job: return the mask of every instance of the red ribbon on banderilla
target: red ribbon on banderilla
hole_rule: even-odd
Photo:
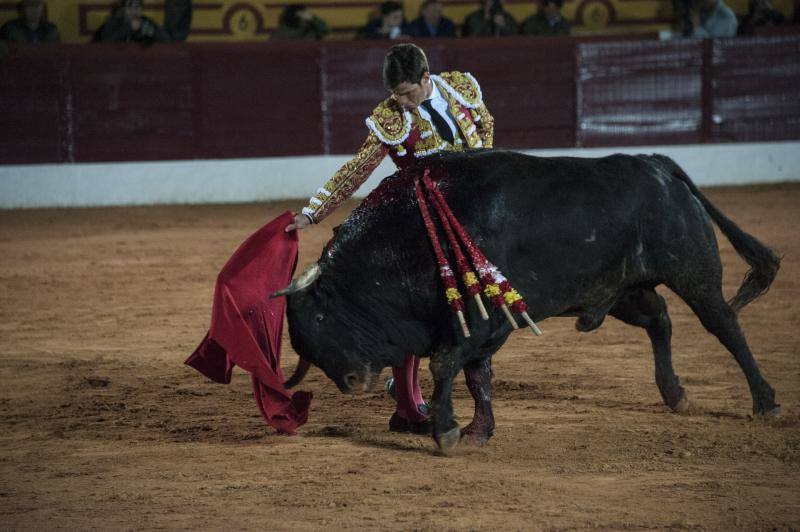
[[[467,339],[471,336],[463,313],[465,306],[460,292],[457,287],[457,282],[452,270],[439,242],[438,237],[434,223],[430,215],[419,180],[417,178],[414,183],[420,211],[430,240],[433,247],[439,269],[440,276],[443,282],[445,289],[445,296],[452,310],[456,313],[464,335]]]
[[[489,316],[480,297],[481,289],[494,307],[501,309],[514,329],[519,328],[511,312],[519,313],[538,337],[542,332],[527,313],[528,307],[523,298],[494,264],[487,259],[452,212],[439,189],[430,179],[429,170],[425,169],[421,182],[427,191],[455,257],[459,274],[468,294],[472,296],[479,309],[482,319],[488,320]],[[420,180],[415,179],[415,190],[420,210],[429,238],[434,249],[441,278],[445,287],[445,295],[450,306],[457,316],[465,337],[469,339],[470,335],[464,316],[464,301],[457,287],[457,281],[439,242],[437,232],[430,214]],[[471,261],[478,273],[473,270],[463,251],[468,253]]]

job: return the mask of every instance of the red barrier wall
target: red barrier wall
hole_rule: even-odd
[[[191,44],[149,47],[102,45],[15,47],[0,62],[0,164],[22,163],[120,161],[345,154],[353,152],[365,138],[364,118],[386,94],[381,81],[381,66],[387,43],[343,42],[274,44]],[[800,139],[800,35],[778,35],[717,41],[633,39],[521,38],[422,42],[434,72],[456,69],[472,72],[481,82],[485,99],[496,120],[497,146],[523,149],[561,147]]]
[[[703,43],[695,41],[657,42],[653,41],[579,45],[577,49],[579,75],[577,112],[578,118],[577,141],[582,146],[691,143],[703,142],[702,120],[703,98]]]
[[[800,128],[800,38],[788,35],[740,40],[726,40],[715,43],[708,60],[709,76],[711,83],[708,110],[710,137],[718,142],[733,141],[786,140],[799,138]]]

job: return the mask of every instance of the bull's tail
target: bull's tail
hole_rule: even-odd
[[[661,156],[662,161],[667,162],[673,176],[685,183],[691,192],[701,203],[707,212],[731,243],[738,254],[750,265],[750,269],[746,274],[736,294],[729,302],[733,310],[737,313],[750,302],[767,292],[779,269],[781,259],[772,250],[757,239],[744,231],[711,203],[694,184],[690,178],[675,162],[668,158]]]

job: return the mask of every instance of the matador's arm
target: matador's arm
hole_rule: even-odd
[[[357,190],[368,178],[379,165],[388,152],[388,147],[380,141],[374,133],[370,132],[366,140],[353,158],[346,163],[319,189],[315,195],[310,198],[309,203],[302,211],[312,222],[319,223]]]
[[[478,134],[480,137],[484,148],[492,148],[494,139],[494,119],[483,102],[473,111],[473,116],[475,120]]]

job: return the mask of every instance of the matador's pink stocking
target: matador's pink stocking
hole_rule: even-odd
[[[396,409],[397,415],[409,421],[416,422],[426,421],[427,416],[419,411],[418,405],[424,402],[418,382],[417,376],[420,359],[414,355],[409,355],[402,366],[394,366],[392,370],[395,382],[395,391],[397,399],[397,405]]]

